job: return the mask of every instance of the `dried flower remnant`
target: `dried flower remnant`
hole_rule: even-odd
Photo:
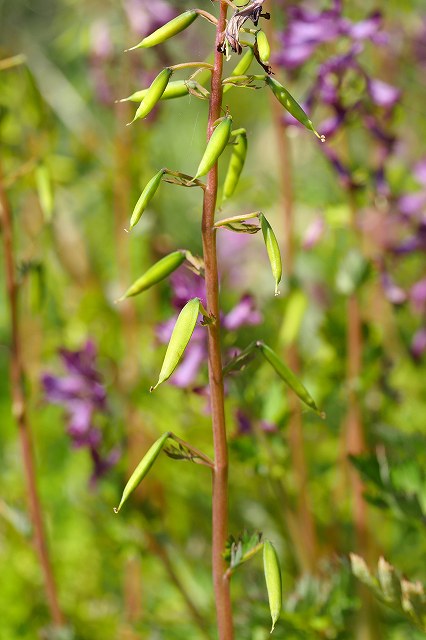
[[[247,20],[251,20],[256,27],[260,18],[270,19],[270,13],[262,13],[262,6],[265,0],[255,0],[244,7],[236,10],[228,21],[225,31],[222,33],[220,42],[217,49],[228,56],[228,52],[229,46],[235,54],[236,52],[239,56],[242,52],[242,47],[239,39],[240,31]]]
[[[59,353],[66,372],[66,376],[56,376],[46,372],[42,377],[42,383],[46,401],[52,404],[57,404],[63,407],[66,411],[68,422],[68,432],[74,446],[78,448],[85,447],[89,449],[93,463],[93,473],[91,479],[91,484],[105,474],[109,468],[115,464],[119,456],[118,450],[114,449],[105,458],[101,452],[102,446],[102,432],[95,426],[96,416],[107,413],[106,392],[101,376],[96,368],[96,361],[97,351],[93,342],[89,339],[81,349],[74,351],[60,348]]]

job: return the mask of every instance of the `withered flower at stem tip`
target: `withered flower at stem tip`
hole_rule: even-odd
[[[218,51],[227,54],[228,44],[233,51],[240,55],[242,51],[242,47],[239,41],[239,32],[245,23],[249,18],[256,27],[260,17],[267,19],[271,18],[269,13],[261,13],[264,0],[254,0],[241,9],[237,9],[228,21],[225,29],[221,36],[220,42],[218,46]]]

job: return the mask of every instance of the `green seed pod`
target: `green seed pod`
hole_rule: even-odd
[[[131,51],[140,48],[148,48],[159,44],[178,34],[192,24],[198,16],[197,10],[188,10],[181,14],[164,25],[145,38],[139,43],[126,51]]]
[[[264,572],[268,595],[269,604],[272,621],[271,634],[273,631],[276,623],[280,615],[282,604],[282,588],[281,573],[277,554],[275,549],[271,542],[266,540],[263,547],[263,560]]]
[[[182,309],[178,317],[171,336],[160,373],[158,381],[155,386],[151,388],[151,392],[171,376],[176,368],[183,354],[195,328],[198,316],[200,312],[201,302],[199,298],[193,298]]]
[[[231,197],[235,191],[242,171],[243,169],[247,153],[247,136],[245,130],[244,133],[237,134],[224,183],[223,192],[223,199],[225,200]]]
[[[209,140],[205,151],[193,180],[206,175],[215,164],[227,145],[230,137],[232,124],[232,116],[226,115],[214,130]]]
[[[151,200],[155,194],[159,186],[163,176],[166,172],[166,169],[163,168],[150,180],[144,189],[137,202],[135,206],[131,217],[130,224],[130,229],[132,229],[137,223]]]
[[[263,214],[261,212],[259,218],[264,239],[272,271],[275,281],[275,295],[279,295],[278,286],[282,276],[282,264],[280,250],[273,230],[269,223]]]
[[[150,86],[143,100],[137,110],[132,123],[136,120],[145,118],[152,110],[161,98],[168,84],[170,78],[173,72],[173,70],[169,68],[165,68],[159,73]]]
[[[312,122],[299,104],[283,86],[277,81],[269,76],[267,76],[266,81],[277,99],[286,109],[291,115],[303,125],[314,133],[321,141],[325,141],[325,137],[320,135],[315,129]]]
[[[134,296],[148,289],[168,276],[180,266],[185,261],[186,255],[186,251],[180,250],[169,254],[161,259],[146,271],[139,279],[135,281],[118,301]]]
[[[118,507],[114,508],[114,512],[118,513],[124,504],[143,479],[147,474],[161,452],[167,440],[171,436],[171,432],[166,432],[153,444],[138,465],[128,481],[125,487]]]
[[[160,99],[165,100],[182,97],[189,94],[189,89],[195,89],[197,85],[196,82],[189,80],[179,80],[175,81],[169,82]],[[135,92],[126,98],[120,100],[119,102],[125,102],[129,101],[134,102],[142,102],[150,89],[148,88]]]
[[[246,52],[236,66],[231,75],[232,76],[237,76],[244,75],[249,68],[254,57],[254,53],[253,49],[250,45]],[[231,89],[233,85],[229,84],[225,84],[223,91],[223,95]]]
[[[35,174],[36,183],[40,205],[46,222],[51,221],[54,205],[54,197],[53,193],[51,175],[46,165],[42,164],[37,167]]]
[[[271,51],[270,45],[266,35],[264,31],[261,30],[256,33],[256,40],[260,59],[265,65],[269,64],[270,57]]]
[[[284,363],[270,347],[259,341],[257,344],[266,360],[270,363],[275,370],[282,379],[296,394],[303,402],[317,413],[323,417],[320,413],[315,402],[307,390],[302,383],[288,367]]]

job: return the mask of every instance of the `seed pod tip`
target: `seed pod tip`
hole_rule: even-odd
[[[114,507],[113,510],[115,514],[118,514],[119,510],[119,507]]]

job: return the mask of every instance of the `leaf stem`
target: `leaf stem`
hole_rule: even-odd
[[[30,426],[27,415],[27,400],[25,390],[23,358],[19,327],[18,306],[18,286],[15,274],[15,264],[13,240],[13,230],[12,213],[4,185],[0,166],[0,217],[3,240],[7,293],[10,315],[11,343],[10,377],[12,401],[12,413],[17,425],[21,446],[29,508],[34,529],[34,542],[44,580],[46,596],[52,619],[55,625],[60,626],[64,625],[64,618],[60,608],[55,581],[50,561],[42,513],[42,508],[38,494],[33,445]]]
[[[194,462],[207,466],[213,469],[214,467],[214,461],[205,454],[196,448],[173,433],[171,433],[170,438],[179,444],[186,448],[192,453],[194,454]]]
[[[234,640],[229,579],[225,577],[226,565],[223,555],[228,535],[228,457],[224,405],[224,396],[220,342],[220,320],[218,290],[218,275],[214,219],[218,188],[218,173],[217,162],[207,175],[206,188],[203,201],[202,234],[206,289],[207,307],[209,314],[216,318],[216,322],[207,326],[208,336],[208,363],[214,451],[214,467],[212,475],[212,569],[219,640]],[[212,136],[215,121],[221,116],[223,56],[217,49],[220,43],[220,37],[225,28],[227,9],[225,0],[220,1],[220,13],[216,31],[214,67],[211,80],[211,92],[209,108],[207,139]]]

